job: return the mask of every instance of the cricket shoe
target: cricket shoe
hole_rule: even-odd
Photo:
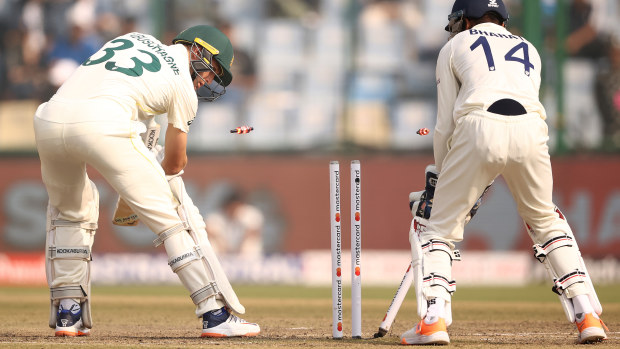
[[[574,317],[576,318],[575,322],[579,331],[578,344],[587,344],[601,341],[607,338],[605,330],[608,330],[602,320],[594,316],[593,313],[579,313]]]
[[[254,323],[250,323],[230,313],[226,306],[203,314],[203,328],[201,337],[246,337],[255,336],[260,333],[260,328],[258,324]]]
[[[402,334],[400,344],[407,345],[447,345],[450,341],[447,331],[447,327],[443,318],[436,317],[434,322],[427,324],[424,318],[413,328]],[[433,320],[431,317],[427,320]]]
[[[55,332],[55,336],[59,337],[66,336],[90,336],[90,330],[82,325],[81,313],[82,314],[80,305],[76,302],[67,309],[60,305],[57,317]]]

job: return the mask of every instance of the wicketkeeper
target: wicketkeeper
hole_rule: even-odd
[[[415,209],[414,228],[410,234],[418,312],[422,321],[401,336],[401,344],[449,344],[447,329],[451,322],[451,297],[456,288],[451,272],[452,262],[461,258],[453,243],[463,240],[463,229],[481,195],[497,176],[502,175],[510,190],[534,244],[535,256],[548,270],[569,321],[577,325],[580,344],[606,339],[605,327],[599,316],[602,310],[570,227],[552,200],[553,177],[547,143],[548,139],[545,110],[538,97],[541,80],[541,60],[535,47],[522,37],[514,35],[504,27],[509,17],[503,0],[455,0],[446,29],[452,36],[439,53],[436,70],[438,112],[434,135],[434,154],[436,169],[426,171],[437,176],[436,187],[429,186],[428,173],[426,194]]]
[[[140,219],[156,234],[155,247],[163,244],[169,257],[169,265],[187,289],[196,307],[196,315],[203,318],[202,337],[254,336],[260,332],[259,325],[245,321],[232,314],[245,312],[230,284],[209,243],[203,219],[185,190],[181,175],[187,162],[186,147],[189,127],[196,114],[199,99],[213,101],[224,94],[232,79],[230,68],[233,61],[233,50],[229,39],[216,28],[204,24],[187,29],[174,38],[170,46],[163,44],[152,36],[134,32],[113,39],[82,64],[49,101],[39,106],[34,118],[35,137],[41,162],[42,178],[49,196],[47,215],[46,268],[51,300],[50,327],[55,328],[56,336],[87,336],[92,325],[90,306],[90,276],[91,250],[97,226],[99,206],[98,190],[86,173],[86,164],[95,168],[118,193],[126,210],[116,214]],[[166,112],[168,124],[164,149],[155,146],[151,152],[139,135],[147,130],[144,122]],[[158,151],[164,154],[160,164],[157,159]]]

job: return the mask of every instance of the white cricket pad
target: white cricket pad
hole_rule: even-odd
[[[245,309],[240,303],[219,261],[216,256],[208,239],[204,221],[198,210],[187,193],[181,176],[170,176],[169,183],[173,194],[180,204],[178,210],[179,215],[184,224],[183,226],[177,226],[159,234],[158,238],[154,242],[156,246],[163,243],[169,256],[169,265],[190,292],[193,302],[198,306],[197,315],[202,315],[204,309],[200,309],[200,304],[205,301],[210,301],[221,298],[228,307],[237,313],[241,314],[245,313]]]
[[[568,321],[574,324],[575,320],[575,313],[572,301],[568,294],[567,290],[572,286],[571,297],[573,297],[577,294],[587,294],[591,304],[597,314],[601,315],[602,311],[602,307],[595,290],[576,242],[569,227],[565,234],[554,237],[542,244],[537,244],[533,245],[534,255],[537,260],[543,263],[554,283],[553,290],[558,295]],[[532,237],[535,233],[531,227],[526,222],[526,227]],[[555,208],[561,218],[565,217]]]
[[[91,251],[97,226],[99,196],[94,183],[90,182],[94,199],[94,209],[87,221],[83,222],[74,222],[55,219],[58,214],[57,210],[48,204],[47,215],[46,258],[46,274],[50,290],[50,313],[49,326],[55,329],[59,304],[61,299],[72,298],[79,302],[82,310],[82,321],[85,327],[92,328],[92,321],[90,307],[90,262],[92,258]]]
[[[460,251],[452,249],[447,243],[437,240],[432,240],[422,244],[420,240],[420,233],[424,232],[428,224],[428,220],[417,216],[412,221],[409,237],[411,245],[412,256],[413,280],[416,293],[418,315],[424,319],[428,309],[427,300],[435,297],[439,297],[445,300],[446,325],[448,326],[452,323],[451,308],[451,295],[456,291],[456,284],[454,280],[451,280],[451,267],[452,261],[460,260]],[[437,287],[442,287],[445,291],[437,291]]]

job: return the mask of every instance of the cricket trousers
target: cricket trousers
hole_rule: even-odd
[[[534,243],[545,243],[550,233],[564,229],[566,222],[558,218],[552,198],[553,188],[552,169],[547,145],[548,131],[546,123],[536,113],[512,116],[506,116],[483,111],[476,111],[457,120],[454,133],[450,141],[448,153],[441,167],[434,199],[429,232],[451,242],[462,241],[465,218],[485,188],[498,176],[502,175],[516,203],[519,214],[537,233]]]
[[[178,203],[173,196],[163,170],[153,155],[143,143],[140,134],[146,129],[142,123],[110,114],[111,121],[102,121],[95,118],[89,118],[88,111],[96,108],[98,114],[105,113],[105,103],[101,105],[81,105],[77,103],[56,102],[52,101],[40,106],[34,118],[35,139],[41,163],[42,179],[49,195],[49,203],[56,215],[53,219],[65,220],[73,222],[88,222],[93,220],[92,213],[96,204],[87,171],[87,164],[97,170],[128,204],[140,218],[154,233],[158,234],[182,223],[177,212]],[[119,112],[111,108],[110,113]],[[81,119],[86,121],[67,121]]]
[[[420,235],[422,244],[432,239],[445,241],[454,249],[454,243],[462,240],[466,216],[484,190],[497,176],[502,175],[517,205],[518,213],[531,228],[530,235],[534,243],[541,244],[556,236],[572,234],[568,223],[555,212],[555,205],[552,200],[553,186],[552,169],[547,145],[548,131],[546,123],[536,113],[508,116],[482,111],[475,111],[457,120],[454,132],[438,178],[428,230]],[[429,259],[432,270],[451,279],[451,267],[449,258],[437,254],[437,261]],[[447,293],[440,289],[433,295],[448,299]],[[579,294],[584,292],[581,288],[577,288]],[[571,263],[577,260],[571,255]]]

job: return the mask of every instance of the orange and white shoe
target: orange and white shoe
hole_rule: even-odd
[[[576,315],[576,319],[575,323],[579,331],[578,344],[586,344],[590,343],[599,342],[607,338],[605,331],[607,328],[603,322],[600,318],[595,317],[593,313],[588,313],[584,314],[582,313]]]
[[[446,345],[450,343],[450,340],[447,331],[447,327],[444,318],[436,318],[438,319],[434,322],[427,324],[424,318],[413,328],[402,334],[400,344],[407,345],[425,345],[429,344],[436,345]]]
[[[260,332],[260,328],[258,324],[254,323],[250,323],[230,313],[226,307],[221,308],[203,314],[203,328],[201,337],[214,337],[218,338],[227,337],[246,337],[257,336]]]

